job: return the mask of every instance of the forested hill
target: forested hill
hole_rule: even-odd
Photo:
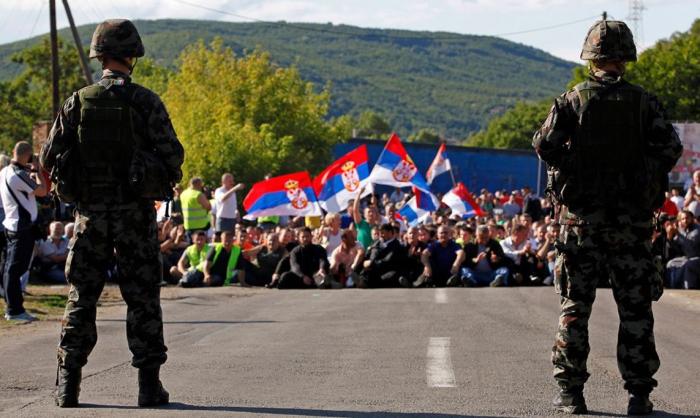
[[[173,66],[176,58],[186,46],[201,39],[207,42],[218,36],[239,54],[257,48],[269,51],[274,61],[285,66],[295,63],[304,78],[315,83],[320,88],[330,81],[332,85],[331,115],[357,114],[365,110],[374,110],[388,120],[394,129],[405,135],[423,128],[431,128],[450,137],[461,138],[485,126],[488,120],[521,100],[537,100],[560,93],[570,79],[574,64],[554,57],[540,50],[494,37],[458,35],[451,33],[368,29],[342,25],[268,23],[237,23],[189,20],[135,21],[145,42],[147,54],[162,65]],[[19,73],[17,67],[8,60],[12,53],[37,42],[40,37],[0,46],[0,80],[9,80]],[[95,24],[78,27],[82,40],[87,47]],[[68,42],[73,40],[65,28],[59,35]]]

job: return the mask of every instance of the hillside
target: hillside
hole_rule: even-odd
[[[206,43],[218,36],[239,55],[256,48],[267,50],[280,65],[296,65],[304,78],[320,87],[330,82],[332,86],[331,115],[356,114],[369,109],[380,113],[403,135],[425,128],[432,128],[450,137],[463,138],[485,126],[492,116],[500,114],[520,100],[534,101],[558,94],[570,79],[574,63],[561,60],[540,50],[494,37],[463,35],[448,33],[369,29],[340,25],[268,23],[238,23],[186,20],[157,20],[153,21],[135,21],[145,42],[147,54],[162,65],[174,66],[174,61],[185,46],[202,38]],[[0,46],[0,80],[10,80],[20,70],[8,60],[12,53],[38,41],[40,37]],[[85,25],[78,28],[83,42],[88,46],[94,25]],[[65,28],[59,34],[67,41],[73,41]]]

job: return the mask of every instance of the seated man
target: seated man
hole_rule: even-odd
[[[66,283],[66,277],[64,272],[68,249],[68,239],[64,237],[64,225],[60,222],[56,221],[51,223],[49,227],[50,233],[46,239],[39,244],[37,255],[40,264],[41,278],[56,283]]]
[[[173,266],[170,271],[171,276],[179,279],[178,284],[183,287],[188,287],[199,286],[203,283],[204,275],[204,264],[210,245],[207,243],[206,232],[202,231],[195,231],[192,235],[194,243],[186,248],[179,260],[177,266]]]
[[[407,246],[406,250],[407,254],[407,258],[405,263],[404,276],[412,283],[422,274],[424,267],[421,259],[423,251],[427,248],[428,244],[420,239],[421,232],[421,228],[414,226],[409,228],[407,235]],[[423,235],[427,235],[426,231]]]
[[[255,264],[249,262],[246,270],[245,283],[251,286],[266,286],[270,284],[274,273],[278,265],[286,254],[285,248],[281,245],[279,235],[274,232],[270,232],[265,238],[265,244],[255,256]]]
[[[508,282],[509,271],[506,265],[507,261],[501,245],[495,240],[490,237],[489,228],[485,225],[480,225],[477,229],[476,242],[472,243],[466,245],[464,250],[465,258],[461,272],[461,276],[465,286],[469,286],[488,285],[492,287],[506,286]]]
[[[466,224],[461,224],[463,225],[459,225],[457,229],[459,233],[459,237],[454,241],[463,247],[467,244],[473,242],[474,231],[472,227]]]
[[[414,282],[414,286],[417,287],[425,285],[430,286],[444,286],[449,283],[450,286],[457,286],[462,284],[458,274],[460,266],[464,258],[464,253],[460,245],[455,242],[451,236],[451,231],[449,227],[445,225],[441,225],[437,231],[437,240],[432,243],[423,251],[421,259],[424,267],[423,274]]]
[[[291,270],[290,259],[290,252],[299,245],[295,233],[289,228],[285,228],[279,231],[279,238],[281,247],[285,250],[284,255],[278,263],[273,273],[271,282],[265,287],[272,288],[276,288],[282,275],[283,274]]]
[[[665,276],[666,286],[670,288],[677,288],[694,289],[699,287],[700,283],[700,227],[695,222],[695,218],[690,211],[684,210],[679,214],[677,231],[673,231],[675,236],[672,239],[683,254],[679,257],[675,257],[666,263],[666,272]]]
[[[223,231],[221,235],[221,242],[211,246],[207,254],[203,268],[204,277],[202,284],[205,286],[223,286],[238,282],[244,283],[244,273],[242,270],[242,255],[245,254],[238,245],[234,245],[234,232],[230,231]]]
[[[524,224],[517,224],[513,226],[511,235],[504,239],[501,243],[504,252],[511,262],[511,272],[512,284],[517,285],[528,285],[534,275],[534,280],[538,280],[537,271],[537,245],[529,237],[529,228]]]
[[[355,238],[355,231],[348,229],[342,231],[341,236],[341,244],[331,253],[330,262],[331,282],[325,286],[333,288],[352,287],[357,278],[354,272],[360,269],[364,256],[364,249]]]
[[[684,256],[684,254],[677,239],[678,231],[675,219],[662,214],[659,218],[653,235],[652,244],[652,254],[661,261],[664,266],[672,259]]]
[[[279,280],[278,289],[297,289],[314,288],[328,278],[329,268],[326,251],[322,246],[312,243],[312,233],[309,227],[304,227],[299,230],[299,245],[290,252],[289,262],[290,264],[290,270],[282,274]]]
[[[554,246],[559,234],[559,226],[554,224],[546,225],[543,224],[538,227],[536,235],[537,247],[537,252],[536,256],[537,262],[535,271],[539,281],[533,284],[553,285],[554,276],[554,265],[556,257],[556,251]]]
[[[383,224],[379,230],[381,238],[373,243],[368,249],[368,255],[358,278],[358,287],[363,288],[368,287],[372,288],[393,287],[410,287],[411,283],[402,274],[405,268],[406,254],[406,250],[396,238],[396,232],[394,227],[389,224]]]

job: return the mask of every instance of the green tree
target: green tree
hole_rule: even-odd
[[[469,137],[464,143],[469,146],[492,148],[527,149],[531,149],[531,142],[534,132],[539,128],[546,117],[552,103],[551,99],[537,103],[519,102],[511,109],[501,116],[494,118],[485,130]]]
[[[629,64],[628,78],[631,82],[639,84],[659,97],[666,109],[670,118],[676,120],[685,120],[700,121],[700,97],[697,93],[700,89],[700,19],[697,19],[687,32],[673,34],[669,39],[660,41],[654,46],[646,50],[639,56],[638,62]]]
[[[348,128],[347,118],[332,124],[324,119],[328,111],[329,95],[327,87],[318,94],[312,84],[302,80],[296,68],[280,68],[272,64],[268,53],[254,52],[245,57],[237,57],[217,39],[207,46],[201,41],[187,48],[180,57],[180,69],[169,78],[164,100],[186,152],[186,159],[183,169],[185,181],[198,174],[211,184],[217,182],[222,172],[229,171],[236,173],[237,178],[248,184],[261,180],[266,173],[278,174],[300,170],[319,171],[329,162],[332,145],[345,138]]]
[[[150,89],[159,95],[162,95],[166,92],[169,78],[173,75],[173,72],[164,67],[157,65],[155,61],[149,58],[138,59],[137,65],[134,67],[133,78],[134,82]]]
[[[420,129],[417,133],[410,135],[407,139],[408,142],[416,142],[437,144],[441,142],[442,138],[435,130],[431,129]]]
[[[31,140],[32,125],[39,120],[53,120],[52,109],[52,79],[50,61],[50,41],[47,36],[40,43],[16,53],[12,57],[12,61],[23,66],[24,70],[12,81],[0,83],[0,148],[7,153],[18,140]],[[59,97],[63,100],[86,84],[80,67],[78,54],[75,47],[59,38]]]
[[[589,71],[588,66],[576,66],[572,71],[572,77],[571,81],[567,84],[567,89],[571,89],[578,84],[588,79]]]
[[[366,110],[360,114],[355,123],[355,130],[356,136],[363,138],[378,139],[384,140],[388,138],[392,131],[390,124],[380,115],[370,110]]]

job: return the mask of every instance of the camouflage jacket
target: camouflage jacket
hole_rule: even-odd
[[[557,98],[541,128],[535,132],[532,144],[540,158],[552,169],[556,170],[560,169],[571,151],[571,141],[579,128],[579,111],[581,107],[581,100],[576,90],[572,89]],[[661,104],[655,96],[646,92],[648,109],[643,109],[641,114],[646,115],[642,123],[645,141],[646,157],[654,161],[656,167],[667,173],[672,169],[681,155],[683,148],[676,132],[672,125],[667,121]],[[615,83],[622,82],[621,77],[611,73],[597,72],[590,77],[604,86]],[[592,210],[600,209],[595,207],[595,202],[591,202]]]
[[[158,95],[144,87],[134,84],[135,91],[132,98],[133,102],[143,110],[144,114],[137,112],[132,112],[136,132],[144,132],[148,138],[144,138],[151,143],[157,155],[165,165],[171,181],[175,183],[180,181],[182,176],[181,167],[184,160],[184,150],[177,137],[165,107]],[[59,112],[53,125],[46,143],[42,148],[40,155],[40,162],[47,171],[51,171],[56,163],[56,158],[78,142],[78,130],[81,114],[78,92],[74,92],[65,102]],[[103,75],[103,79],[116,79],[120,78],[130,83],[130,77],[122,73],[106,70]]]

